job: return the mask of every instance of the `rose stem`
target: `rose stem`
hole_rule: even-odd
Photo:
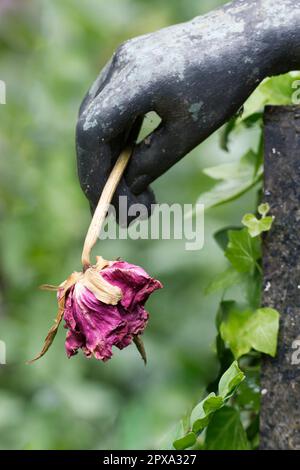
[[[105,185],[101,195],[88,230],[85,240],[82,253],[82,257],[83,273],[90,267],[90,253],[96,242],[105,219],[108,208],[117,187],[129,161],[133,150],[128,146],[120,155],[113,168]],[[143,342],[140,337],[136,335],[133,340],[145,364],[147,363],[146,353]]]
[[[114,194],[128,163],[132,152],[131,148],[127,147],[119,156],[111,172],[102,192],[87,233],[84,244],[81,258],[84,271],[90,267],[90,253],[98,238],[107,213],[109,204],[110,204]]]

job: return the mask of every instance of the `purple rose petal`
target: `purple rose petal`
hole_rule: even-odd
[[[153,291],[163,287],[160,282],[150,277],[142,268],[123,261],[112,262],[101,270],[101,276],[110,284],[119,288],[122,293],[122,299],[115,305],[106,304],[97,299],[89,289],[79,282],[72,286],[67,295],[65,304],[64,313],[65,326],[68,330],[66,340],[66,350],[68,357],[73,356],[81,348],[87,357],[93,356],[97,359],[105,361],[112,357],[112,345],[122,349],[130,344],[134,336],[143,333],[148,321],[148,313],[143,306]]]

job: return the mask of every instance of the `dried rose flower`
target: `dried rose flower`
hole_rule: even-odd
[[[107,213],[108,206],[129,161],[133,149],[127,146],[119,156],[108,178],[97,205],[85,239],[81,259],[83,267],[83,272],[74,272],[58,287],[46,285],[45,289],[58,291],[58,310],[55,323],[49,331],[45,340],[42,350],[31,362],[35,361],[44,355],[52,344],[63,317],[67,328],[66,349],[68,357],[75,355],[80,347],[88,358],[92,356],[100,360],[107,361],[112,355],[112,345],[122,349],[134,341],[145,363],[146,356],[142,341],[139,336],[145,329],[148,318],[148,314],[144,307],[145,302],[153,291],[162,287],[160,282],[152,278],[140,267],[121,261],[106,261],[100,257],[96,257],[97,263],[91,267],[90,259],[91,251],[97,240]],[[133,143],[136,136],[132,135],[129,141]]]
[[[58,290],[58,300],[59,308],[55,324],[48,333],[42,351],[34,360],[43,356],[50,346],[56,334],[60,321],[64,318],[65,326],[68,330],[65,344],[68,357],[75,355],[80,347],[88,358],[92,356],[104,362],[112,357],[112,345],[122,349],[134,341],[138,348],[145,362],[146,360],[145,353],[139,335],[143,333],[148,321],[148,313],[144,307],[145,302],[154,290],[162,288],[162,284],[148,275],[142,268],[123,261],[105,261],[102,257],[97,257],[97,263],[89,268],[84,272],[75,272],[57,288],[50,286],[44,286],[45,288]]]

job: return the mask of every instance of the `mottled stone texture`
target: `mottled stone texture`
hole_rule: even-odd
[[[127,169],[114,195],[113,203],[118,212],[120,196],[127,196],[128,207],[138,203],[145,204],[150,214],[154,197],[149,185],[236,114],[246,100],[264,78],[300,68],[300,0],[235,0],[204,15],[187,22],[171,26],[158,31],[131,39],[121,45],[101,72],[82,102],[76,129],[76,143],[80,184],[94,211],[108,175],[121,150],[126,147],[128,129],[138,130],[142,117],[150,111],[155,111],[162,119],[160,126],[147,138],[135,146]],[[131,218],[122,217],[122,223],[130,222]]]
[[[265,175],[264,200],[270,204],[272,213],[276,218],[274,226],[265,238],[263,259],[264,267],[264,288],[263,299],[264,305],[278,309],[281,314],[281,323],[279,339],[278,356],[274,359],[263,357],[261,383],[262,391],[261,436],[261,449],[300,449],[300,364],[293,364],[293,342],[300,338],[300,107],[296,106],[290,107],[267,107],[265,114]]]

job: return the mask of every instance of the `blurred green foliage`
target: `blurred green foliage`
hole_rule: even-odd
[[[7,9],[0,5],[0,78],[7,84],[7,105],[0,105],[0,216],[1,220],[0,243],[0,338],[7,344],[7,365],[0,367],[0,448],[37,449],[117,449],[157,448],[164,436],[183,414],[200,400],[206,386],[216,376],[217,366],[214,348],[215,314],[221,295],[204,296],[203,290],[214,276],[223,270],[226,264],[221,251],[211,235],[225,225],[238,224],[243,214],[255,208],[254,190],[229,206],[214,209],[205,218],[205,248],[198,252],[186,252],[182,241],[104,241],[98,244],[98,252],[108,259],[119,256],[133,263],[141,264],[146,270],[164,283],[165,288],[148,302],[151,320],[144,337],[150,364],[145,368],[134,347],[115,352],[112,360],[105,364],[84,358],[81,353],[68,361],[64,351],[64,329],[60,331],[49,353],[38,363],[28,367],[25,362],[37,353],[56,313],[55,295],[38,291],[39,284],[62,282],[72,270],[79,269],[82,243],[90,218],[88,206],[77,181],[74,145],[74,132],[77,112],[82,97],[118,44],[128,38],[195,16],[225,2],[220,0],[171,0],[163,2],[156,0],[84,0],[22,1],[10,0]],[[219,148],[219,136],[215,134],[153,185],[159,202],[195,203],[201,193],[212,187],[212,180],[200,171],[205,167],[234,161],[256,140],[257,130],[250,128],[239,132],[231,149],[230,156]]]

